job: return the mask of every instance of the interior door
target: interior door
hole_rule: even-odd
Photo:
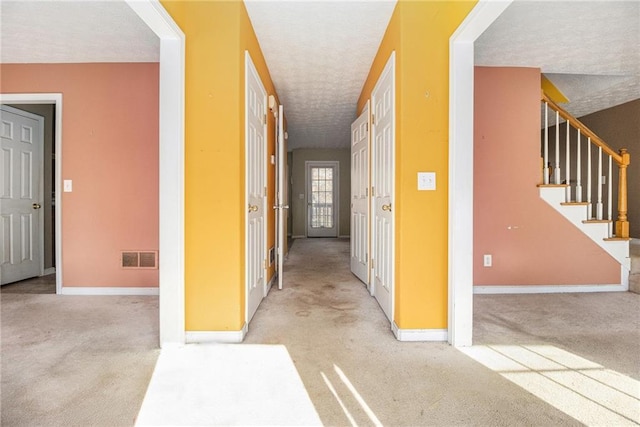
[[[389,320],[393,322],[394,284],[394,197],[395,121],[395,54],[392,53],[372,93],[372,107],[373,111],[372,124],[372,182],[372,247],[374,251],[372,263],[373,294]]]
[[[278,113],[277,164],[276,172],[277,180],[276,210],[277,208],[277,264],[278,286],[279,290],[283,288],[283,273],[284,253],[286,234],[285,222],[287,210],[289,207],[286,203],[286,193],[285,189],[286,181],[286,153],[285,146],[284,117],[283,106],[279,105]]]
[[[5,284],[41,275],[43,271],[42,257],[43,247],[43,217],[41,207],[44,202],[42,198],[43,139],[44,119],[36,115],[3,105],[0,109],[0,169],[0,197],[1,201],[0,216],[0,283]]]
[[[338,214],[339,163],[335,161],[321,162],[307,161],[306,165],[308,213],[307,218],[307,237],[338,237],[338,226],[337,222]]]
[[[351,271],[362,281],[369,286],[369,103],[367,103],[363,111],[356,121],[351,125],[351,226],[350,230],[351,258]]]
[[[266,132],[267,94],[247,51],[245,55],[246,77],[245,128],[246,149],[245,153],[246,187],[246,247],[245,251],[246,279],[246,298],[247,302],[246,319],[247,323],[251,320],[266,293],[266,155]]]

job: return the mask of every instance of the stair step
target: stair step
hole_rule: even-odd
[[[606,223],[610,223],[613,221],[609,220],[602,220],[591,219],[587,220],[583,220],[582,223],[587,224],[591,224]]]
[[[586,206],[590,203],[586,202],[561,202],[561,205],[566,206]]]
[[[568,187],[568,184],[538,184],[537,187],[540,188],[552,188],[557,187],[564,188]]]

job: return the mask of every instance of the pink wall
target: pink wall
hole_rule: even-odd
[[[620,265],[591,240],[540,198],[537,186],[540,181],[540,70],[528,68],[499,68],[475,67],[474,187],[474,285],[552,285],[575,284],[609,284],[620,283]],[[483,267],[483,254],[493,254],[493,267]]]
[[[120,250],[158,250],[158,99],[159,77],[157,63],[111,64],[4,64],[0,67],[2,93],[27,93],[46,92],[63,94],[62,159],[62,178],[73,180],[73,192],[57,194],[62,197],[63,286],[124,287],[145,287],[158,285],[158,270],[123,270],[120,266]]]

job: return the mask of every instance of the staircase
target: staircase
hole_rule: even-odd
[[[566,202],[565,198],[567,185],[547,185],[541,184],[539,187],[541,198],[566,218],[608,253],[629,271],[631,267],[629,253],[629,239],[612,237],[609,236],[611,221],[590,219],[588,213],[588,202]]]
[[[561,107],[554,102],[543,92],[542,96],[543,110],[542,184],[538,185],[541,198],[566,218],[622,265],[622,284],[625,289],[628,283],[635,293],[640,291],[640,245],[637,240],[630,246],[629,225],[627,214],[627,168],[630,163],[630,154],[624,148],[616,152],[592,131]],[[555,136],[554,141],[549,126],[550,110],[555,127]],[[617,207],[618,215],[615,222],[613,216],[614,202]],[[629,247],[632,246],[634,265],[633,271]],[[613,167],[614,163],[619,172],[614,176]],[[617,179],[617,186],[613,188],[613,182]],[[614,193],[617,193],[617,204],[614,198]]]

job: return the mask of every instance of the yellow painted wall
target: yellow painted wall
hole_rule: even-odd
[[[400,329],[441,329],[447,327],[448,211],[448,184],[449,44],[449,38],[474,6],[476,1],[440,2],[399,0],[358,102],[358,111],[362,110],[392,51],[396,50],[396,205],[395,321]],[[437,191],[417,191],[417,175],[418,171],[435,171],[437,175]]]
[[[273,84],[242,1],[175,1],[162,0],[163,5],[186,36],[185,131],[185,290],[186,331],[211,331],[240,330],[244,323],[245,314],[244,243],[245,228],[244,105],[244,60],[245,48],[249,50],[268,94],[274,94]],[[268,154],[274,151],[274,121],[272,115],[268,115]],[[273,167],[269,166],[267,205],[273,201]],[[271,210],[267,219],[269,247],[273,245],[273,215]],[[268,278],[274,273],[271,268]]]

